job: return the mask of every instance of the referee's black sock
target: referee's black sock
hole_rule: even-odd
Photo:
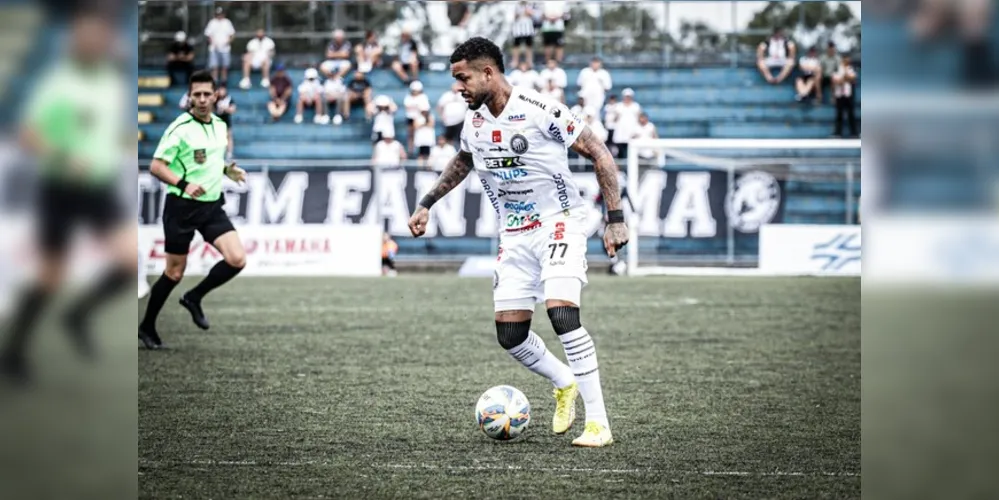
[[[130,270],[122,267],[117,267],[106,273],[104,277],[91,289],[84,294],[69,310],[69,317],[77,320],[85,318],[94,310],[128,286],[128,285],[135,277]]]
[[[197,286],[186,293],[185,295],[192,300],[200,301],[206,294],[229,281],[241,272],[242,267],[235,267],[222,260],[212,267],[208,274]]]
[[[180,283],[171,279],[164,273],[154,284],[151,289],[144,318],[141,324],[141,328],[148,331],[155,331],[155,323],[159,313],[173,289]]]
[[[40,287],[34,287],[24,294],[11,326],[9,334],[4,346],[3,357],[18,357],[23,355],[28,338],[33,328],[50,297],[49,292]]]

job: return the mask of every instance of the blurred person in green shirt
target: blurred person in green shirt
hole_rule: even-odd
[[[123,73],[112,55],[115,30],[111,19],[95,13],[84,13],[73,18],[68,53],[45,70],[29,92],[20,123],[20,143],[37,162],[39,169],[35,231],[40,266],[38,278],[19,299],[0,352],[0,372],[17,382],[30,381],[30,371],[26,360],[27,342],[46,306],[63,282],[76,230],[82,226],[89,228],[112,263],[106,274],[98,278],[93,288],[85,291],[68,309],[62,319],[70,339],[81,354],[89,357],[95,354],[88,326],[92,311],[128,288],[138,271],[135,257],[137,236],[134,223],[127,215],[120,194],[126,140],[131,137],[124,115],[127,109],[122,97],[129,95]]]
[[[200,283],[181,297],[180,304],[189,311],[195,324],[202,329],[209,329],[209,323],[201,307],[201,301],[206,294],[235,277],[245,266],[246,255],[241,241],[224,209],[223,176],[239,183],[245,181],[245,172],[234,164],[226,165],[225,158],[228,145],[228,127],[220,117],[214,114],[218,94],[215,80],[208,71],[198,71],[193,74],[189,82],[190,108],[168,126],[154,153],[149,172],[168,186],[163,212],[166,264],[165,272],[151,288],[144,318],[138,328],[138,337],[148,349],[160,349],[164,346],[154,324],[159,313],[173,289],[183,277],[192,240],[196,231],[209,243],[218,249],[223,257]]]

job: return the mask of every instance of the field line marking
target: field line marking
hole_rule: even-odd
[[[860,477],[860,472],[796,471],[716,471],[712,470],[702,471],[647,468],[627,468],[623,469],[607,468],[546,467],[483,465],[441,465],[425,463],[375,463],[368,466],[372,468],[408,470],[477,471],[507,471],[571,473],[620,474],[639,474],[694,475],[727,477]],[[139,459],[139,467],[165,467],[190,465],[236,467],[284,467],[329,466],[334,465],[327,460],[279,461],[229,460],[198,459],[182,461],[166,461]]]

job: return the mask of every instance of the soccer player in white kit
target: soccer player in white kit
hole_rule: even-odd
[[[494,278],[495,319],[499,344],[519,363],[553,382],[556,405],[552,428],[557,435],[567,432],[575,418],[575,399],[581,394],[587,417],[584,432],[571,443],[576,446],[603,447],[613,442],[602,393],[594,342],[580,321],[580,295],[587,280],[585,204],[568,168],[567,153],[570,148],[593,162],[608,212],[608,222],[604,236],[605,249],[610,256],[627,243],[628,232],[624,222],[615,161],[603,143],[565,106],[530,89],[512,86],[504,78],[504,58],[499,48],[486,38],[475,37],[459,45],[450,58],[452,74],[469,107],[461,134],[461,148],[423,199],[408,224],[415,237],[425,234],[431,206],[460,184],[474,170],[500,219],[499,263]],[[547,350],[544,341],[530,329],[535,303],[543,301],[568,360],[568,366]]]

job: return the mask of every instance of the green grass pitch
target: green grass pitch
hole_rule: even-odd
[[[844,498],[860,497],[860,435],[861,291],[859,279],[759,278],[659,278],[625,279],[594,275],[583,296],[583,322],[597,342],[601,378],[616,444],[606,449],[574,449],[569,443],[583,428],[581,399],[576,423],[566,436],[551,434],[551,384],[518,365],[495,342],[490,280],[458,278],[452,275],[422,275],[385,279],[238,279],[204,300],[213,329],[200,332],[176,300],[198,278],[188,278],[174,293],[160,318],[159,331],[172,350],[139,353],[138,477],[140,498],[465,498],[475,496],[510,498]],[[532,421],[523,438],[509,442],[490,441],[476,427],[473,411],[478,396],[489,386],[508,383],[522,389],[532,402]],[[565,358],[541,306],[533,326],[559,358]]]

